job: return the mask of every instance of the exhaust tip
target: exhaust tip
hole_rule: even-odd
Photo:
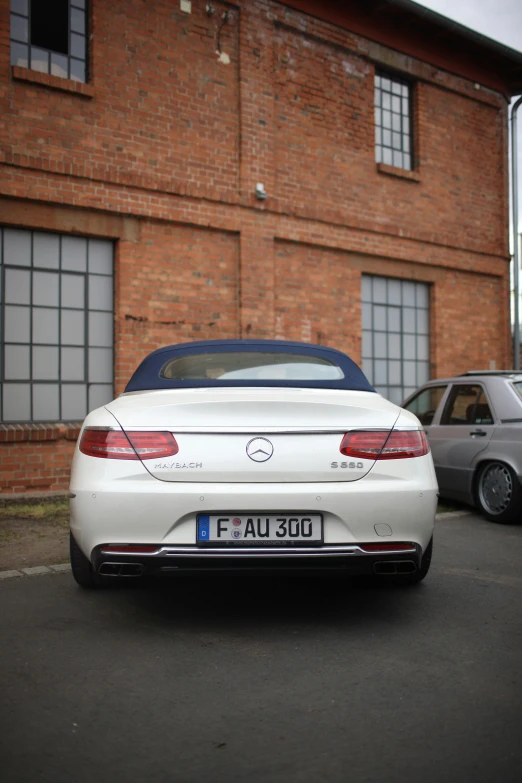
[[[414,573],[417,569],[417,564],[413,561],[379,561],[373,564],[373,569],[374,573],[380,575],[386,575],[409,574]]]
[[[116,563],[102,563],[98,569],[98,574],[105,576],[119,576],[120,564]]]
[[[98,573],[103,576],[118,577],[137,577],[142,576],[145,570],[143,564],[139,563],[126,563],[104,562],[98,567]]]
[[[137,563],[135,564],[124,564],[121,566],[120,573],[121,576],[141,576],[144,572],[144,565]]]

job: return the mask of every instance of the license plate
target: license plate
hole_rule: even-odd
[[[318,514],[272,514],[266,515],[242,514],[197,515],[197,543],[201,545],[252,546],[271,546],[290,545],[301,546],[321,544],[323,539],[322,522],[322,516]]]

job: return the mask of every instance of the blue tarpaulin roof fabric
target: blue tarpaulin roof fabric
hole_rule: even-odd
[[[277,340],[237,340],[215,340],[177,344],[158,349],[147,356],[135,371],[126,387],[125,392],[166,389],[248,387],[288,387],[351,390],[371,392],[375,391],[357,364],[345,354],[335,349],[323,346],[306,343]],[[181,357],[224,353],[230,354],[235,352],[245,352],[276,353],[317,357],[340,368],[344,377],[331,380],[284,380],[280,379],[258,380],[223,379],[219,378],[191,379],[168,378],[160,376],[161,370],[168,361]]]

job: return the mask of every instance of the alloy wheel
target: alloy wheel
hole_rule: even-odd
[[[500,463],[493,463],[486,467],[481,475],[479,483],[479,497],[482,505],[485,510],[492,515],[496,515],[500,514],[506,510],[510,503],[513,491],[513,484],[511,475],[509,469]]]

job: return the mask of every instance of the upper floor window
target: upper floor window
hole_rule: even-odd
[[[87,82],[87,39],[86,0],[11,0],[11,65],[16,65],[60,77],[83,82]]]
[[[412,138],[411,85],[407,82],[389,74],[376,71],[375,80],[375,143],[376,161],[404,169],[409,170],[413,169]]]

